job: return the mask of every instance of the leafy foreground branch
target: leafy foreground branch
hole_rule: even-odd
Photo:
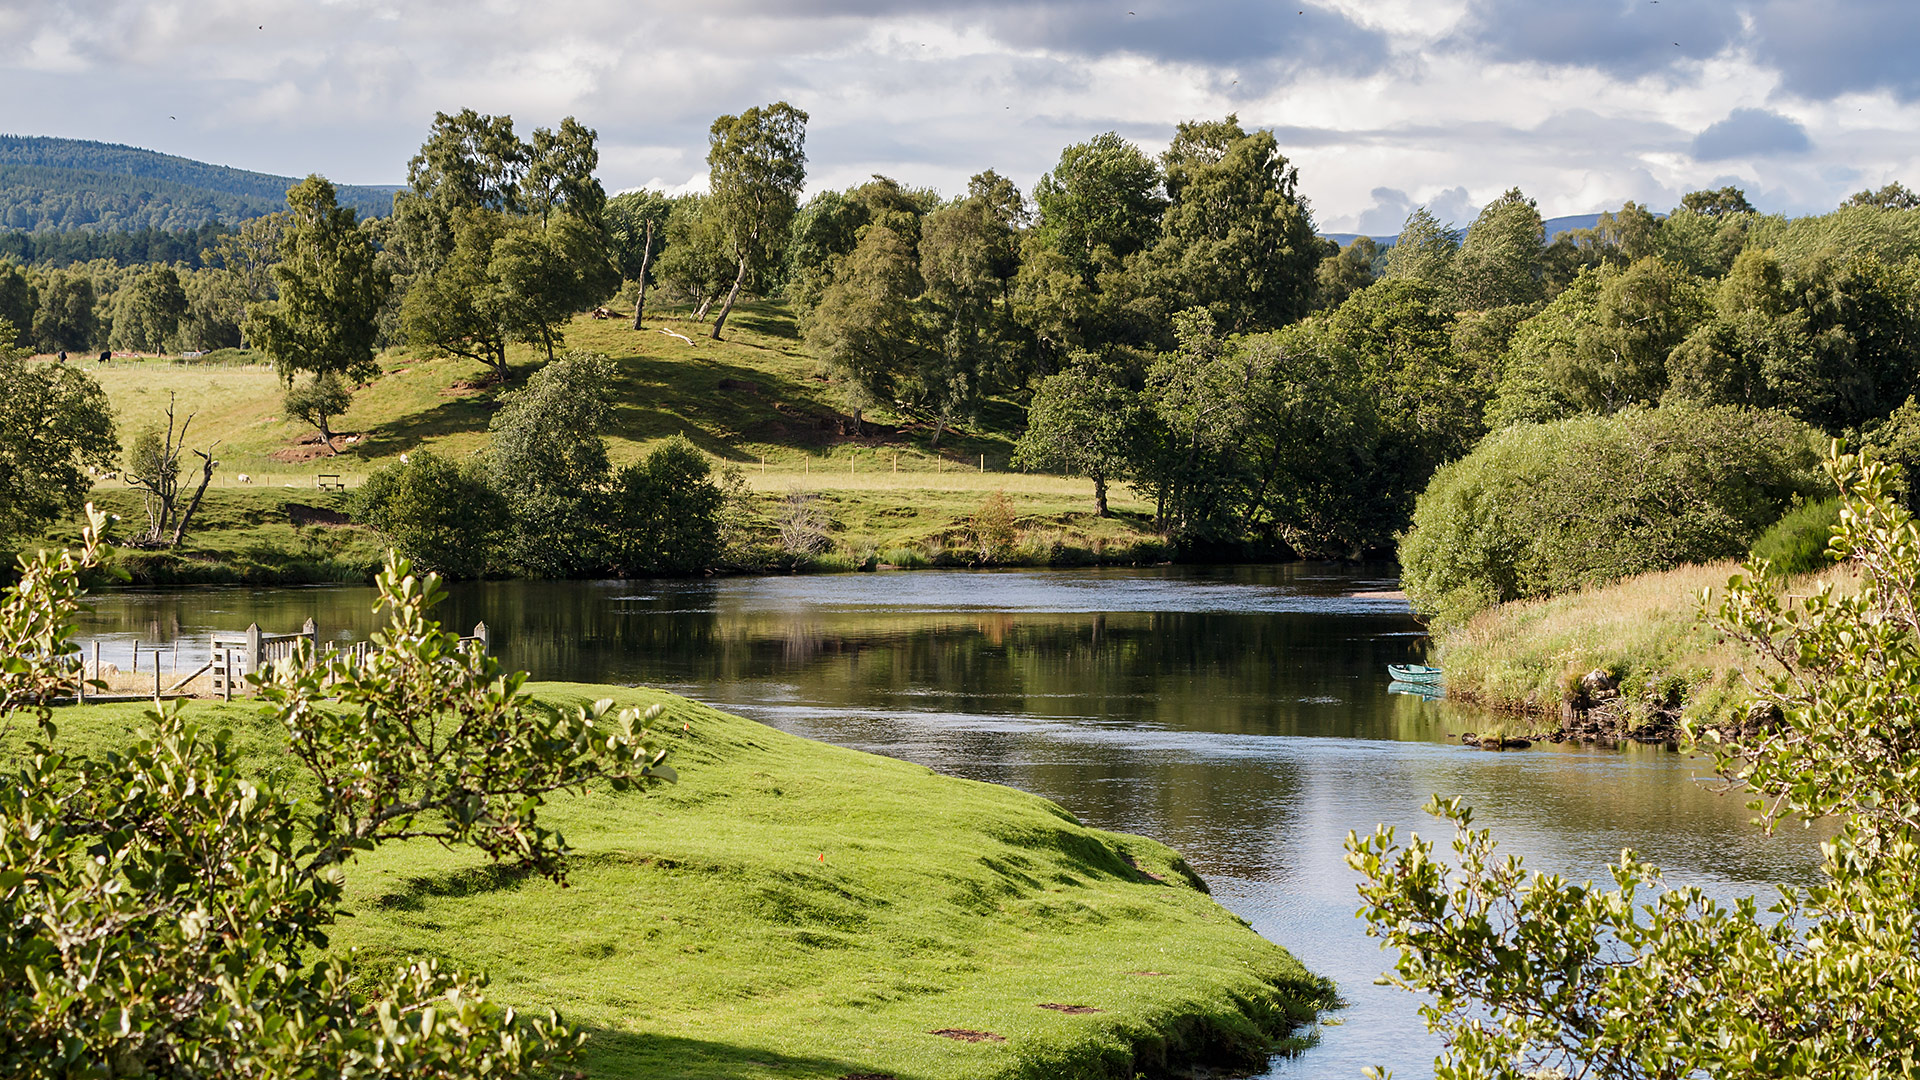
[[[289,730],[294,758],[312,774],[318,797],[299,803],[285,783],[245,779],[224,731],[208,737],[173,707],[147,714],[152,727],[127,748],[93,757],[61,752],[50,702],[72,692],[80,675],[70,656],[81,571],[98,564],[100,516],[94,512],[81,551],[23,561],[20,581],[0,598],[0,725],[25,712],[38,722],[17,769],[0,782],[0,1075],[23,1078],[104,1076],[426,1078],[513,1076],[572,1053],[581,1040],[553,1014],[532,1018],[490,1004],[481,979],[416,961],[387,974],[350,970],[335,959],[312,960],[341,910],[342,864],[353,855],[408,836],[476,846],[494,859],[564,882],[566,841],[538,820],[544,795],[601,781],[616,791],[675,776],[643,726],[660,708],[609,715],[608,702],[552,714],[529,707],[524,680],[426,617],[439,583],[392,559],[377,584],[391,621],[364,662],[302,653],[259,679],[262,701]]]
[[[1719,775],[1749,791],[1763,826],[1833,817],[1843,826],[1823,850],[1820,882],[1804,890],[1785,888],[1764,910],[1754,898],[1721,905],[1695,888],[1666,888],[1657,869],[1624,852],[1610,890],[1526,871],[1519,858],[1501,857],[1489,830],[1473,830],[1470,809],[1436,798],[1427,811],[1455,826],[1453,867],[1435,858],[1433,844],[1416,836],[1402,848],[1389,827],[1348,841],[1348,862],[1366,876],[1361,888],[1370,931],[1402,954],[1387,982],[1434,995],[1422,1013],[1447,1038],[1437,1077],[1909,1077],[1920,1073],[1920,1031],[1910,1012],[1920,993],[1920,560],[1920,529],[1894,498],[1889,467],[1837,451],[1828,466],[1845,503],[1831,549],[1857,568],[1861,588],[1845,597],[1825,586],[1812,597],[1789,599],[1764,560],[1729,581],[1716,626],[1755,652],[1766,675],[1754,693],[1775,717],[1763,732],[1730,745],[1705,732]]]

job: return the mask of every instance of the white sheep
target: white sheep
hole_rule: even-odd
[[[250,484],[252,481],[250,474],[244,473],[238,473],[236,477],[238,483],[243,484]]]

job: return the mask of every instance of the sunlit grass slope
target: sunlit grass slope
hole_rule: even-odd
[[[427,955],[490,973],[497,996],[522,1006],[553,1006],[592,1034],[584,1064],[590,1077],[843,1078],[1127,1077],[1171,1063],[1261,1066],[1267,1046],[1324,1001],[1325,985],[1206,896],[1177,853],[1151,840],[1085,828],[1056,804],[1006,788],[939,776],[922,767],[808,741],[661,692],[543,683],[535,693],[556,706],[611,694],[622,704],[664,703],[681,782],[646,795],[591,794],[555,800],[550,812],[577,849],[570,887],[498,872],[470,854],[418,843],[387,848],[350,869],[351,918],[333,936],[368,965]],[[280,762],[280,737],[249,708],[194,704],[205,723],[230,726],[257,771]],[[128,706],[62,710],[62,737],[95,744],[122,740],[134,719]],[[992,1035],[969,1043],[934,1031]]]
[[[682,434],[714,457],[798,477],[815,474],[823,486],[847,472],[850,459],[859,473],[979,470],[983,453],[989,470],[1005,471],[1021,411],[1002,398],[988,402],[977,425],[947,434],[936,451],[924,426],[897,433],[901,418],[878,413],[863,439],[842,434],[849,412],[839,388],[807,353],[783,304],[748,304],[733,317],[721,342],[706,337],[706,326],[665,310],[638,332],[625,320],[578,317],[566,330],[565,347],[605,352],[617,366],[609,440],[616,465],[633,460],[656,440]],[[196,412],[191,444],[219,443],[223,467],[217,483],[232,484],[241,472],[260,482],[310,484],[317,472],[339,473],[351,479],[401,453],[427,447],[456,457],[482,448],[499,391],[474,385],[485,372],[480,364],[459,358],[423,359],[402,347],[381,355],[381,374],[358,389],[352,409],[334,423],[335,431],[365,436],[338,456],[293,463],[274,458],[314,430],[279,416],[282,386],[265,364],[193,364],[161,358],[84,365],[102,383],[119,416],[124,444],[162,418],[170,394],[181,417]],[[511,351],[517,382],[546,359],[523,345]]]
[[[964,548],[973,516],[992,493],[1004,495],[1022,552],[1001,560],[1029,564],[1062,561],[1047,552],[1072,549],[1064,561],[1097,561],[1119,551],[1122,562],[1163,557],[1148,527],[1151,505],[1123,487],[1112,490],[1113,519],[1094,516],[1091,482],[1007,471],[1022,409],[1005,398],[988,401],[977,423],[931,444],[931,430],[884,413],[868,414],[862,434],[854,435],[842,390],[805,351],[791,315],[779,304],[761,302],[738,311],[720,343],[705,336],[705,327],[667,309],[637,332],[625,320],[576,319],[567,330],[567,346],[609,354],[617,370],[608,438],[616,466],[636,459],[664,438],[684,435],[719,464],[738,466],[771,534],[786,495],[813,493],[831,520],[832,562],[943,561],[942,548]],[[280,417],[282,386],[269,366],[242,363],[196,364],[154,359],[87,364],[116,408],[124,444],[161,422],[170,400],[180,421],[192,414],[188,446],[214,446],[220,467],[191,544],[202,555],[152,560],[147,581],[229,580],[310,581],[364,577],[367,540],[342,533],[300,532],[283,506],[316,502],[318,477],[330,473],[354,487],[374,468],[423,449],[460,459],[482,451],[501,389],[481,386],[482,366],[456,358],[427,359],[396,349],[381,357],[382,374],[358,389],[352,409],[333,426],[358,438],[332,456],[316,444],[313,429]],[[119,480],[98,486],[95,496],[125,517],[137,516],[138,498]],[[517,348],[516,382],[545,359]],[[74,531],[66,525],[49,533],[56,540]],[[250,522],[236,533],[223,523]]]
[[[1484,611],[1442,637],[1436,660],[1447,672],[1448,695],[1511,711],[1555,713],[1583,674],[1600,668],[1619,680],[1622,696],[1630,701],[1678,699],[1691,714],[1716,718],[1743,701],[1747,690],[1741,671],[1754,665],[1750,653],[1713,630],[1707,615],[1716,609],[1729,578],[1741,570],[1735,562],[1726,561],[1640,575],[1606,586],[1541,600],[1510,602]],[[1844,590],[1850,580],[1843,569],[1794,579],[1788,594],[1804,594],[1829,578]],[[1702,605],[1702,591],[1712,589],[1712,609]]]

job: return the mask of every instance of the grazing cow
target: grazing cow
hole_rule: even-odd
[[[97,362],[105,362],[111,359],[111,351],[103,351],[99,354]]]

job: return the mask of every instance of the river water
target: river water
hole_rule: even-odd
[[[486,620],[497,655],[538,678],[657,685],[809,737],[922,763],[946,773],[1015,786],[1054,799],[1094,826],[1149,835],[1181,850],[1227,906],[1337,984],[1348,1006],[1329,1016],[1313,1049],[1273,1064],[1272,1077],[1357,1077],[1364,1065],[1386,1066],[1401,1078],[1429,1077],[1438,1042],[1423,1029],[1416,996],[1372,983],[1391,963],[1356,918],[1355,876],[1342,862],[1345,835],[1384,823],[1443,835],[1419,810],[1432,793],[1463,797],[1511,850],[1541,869],[1605,881],[1606,866],[1629,846],[1668,870],[1669,880],[1732,896],[1810,879],[1818,852],[1807,836],[1763,837],[1738,799],[1713,792],[1703,763],[1663,749],[1552,747],[1488,754],[1458,743],[1479,718],[1472,711],[1388,692],[1385,664],[1421,659],[1426,641],[1390,576],[1346,567],[1296,564],[1263,567],[1001,572],[928,571],[685,582],[506,582],[454,585],[441,618],[463,630]],[[182,672],[203,661],[210,630],[292,630],[311,615],[324,638],[363,639],[375,624],[369,588],[123,592],[99,598],[82,631],[103,643],[103,658],[126,666],[133,645],[177,649]]]

